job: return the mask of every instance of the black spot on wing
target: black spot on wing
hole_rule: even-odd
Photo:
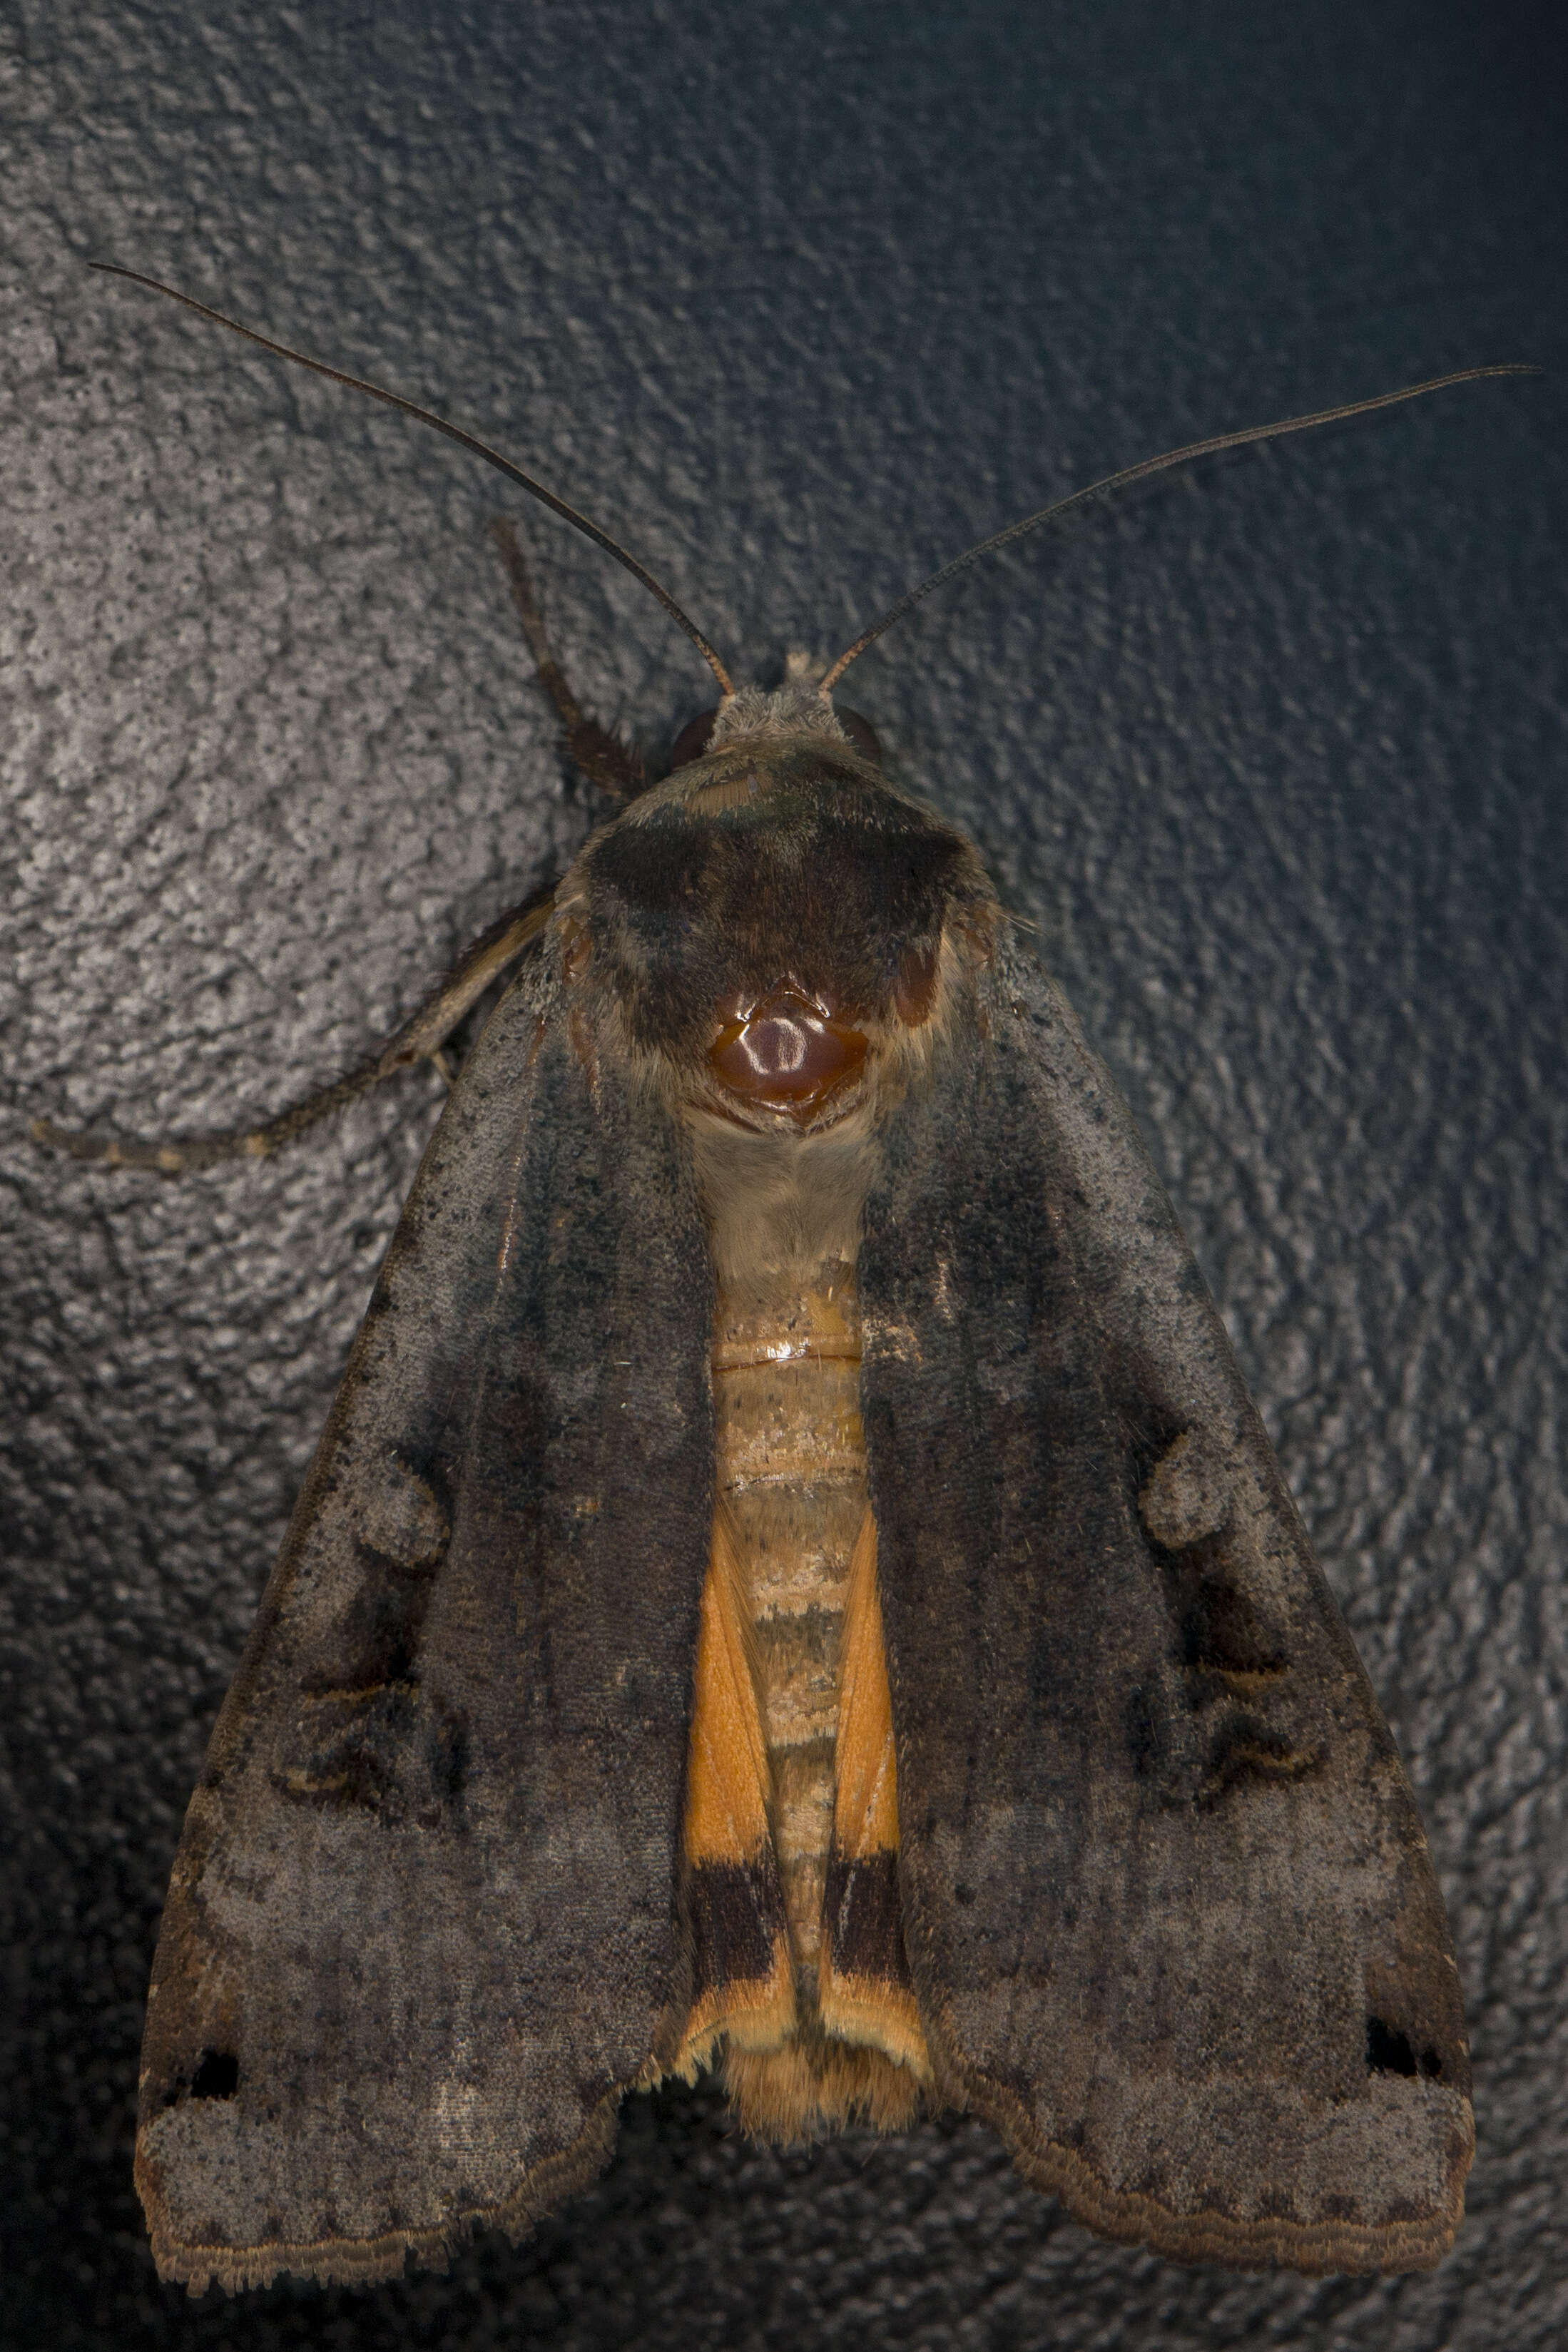
[[[767,1859],[746,1863],[704,1862],[689,1871],[685,1886],[685,1906],[693,1959],[693,2006],[707,1993],[737,1983],[766,1979],[772,1972],[774,1939],[783,1929],[784,1920],[771,1853]]]
[[[202,2048],[189,2074],[179,2074],[163,2089],[156,2103],[164,2111],[189,2100],[224,2102],[237,2096],[240,2069],[237,2056],[230,2051],[210,2045]]]
[[[837,1852],[830,1855],[826,1874],[824,1910],[830,1935],[832,1966],[837,1974],[868,1978],[907,1988],[910,1980],[904,1941],[896,1852],[883,1850],[849,1861]]]
[[[1373,2013],[1367,2018],[1366,2044],[1366,2063],[1369,2073],[1384,2073],[1410,2078],[1440,2079],[1444,2072],[1442,2058],[1436,2047],[1424,2044],[1417,2050],[1405,2032]]]
[[[192,2079],[189,2095],[193,2099],[224,2101],[236,2095],[238,2084],[238,2060],[230,2053],[209,2049],[203,2053]]]

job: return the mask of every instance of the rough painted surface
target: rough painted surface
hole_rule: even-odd
[[[339,2324],[360,2343],[921,2344],[1536,2347],[1563,2336],[1564,1794],[1561,1285],[1563,1259],[1564,381],[1481,393],[1390,426],[1220,470],[962,583],[852,678],[896,763],[972,826],[1148,1131],[1415,1785],[1457,1932],[1475,2044],[1479,2149],[1465,2232],[1436,2275],[1374,2285],[1189,2274],[1097,2242],[1018,2183],[1002,2145],[973,2122],[783,2161],[735,2143],[700,2096],[632,2103],[607,2180],[524,2251],[487,2243],[450,2280],[201,2311],[154,2284],[128,2168],[142,1997],[179,1818],[437,1101],[416,1079],[285,1161],[177,1188],[40,1166],[23,1139],[24,1110],[207,1126],[268,1108],[342,1066],[582,833],[483,534],[497,492],[460,463],[79,275],[79,252],[141,260],[471,417],[626,533],[731,650],[776,668],[791,644],[832,646],[967,537],[1169,441],[1500,354],[1560,359],[1564,177],[1551,12],[1336,6],[1297,22],[1099,5],[1006,13],[800,9],[318,9],[252,21],[186,0],[147,13],[23,4],[5,18],[7,649],[5,1297],[6,1898],[4,2321],[12,2340],[273,2347]],[[704,676],[635,589],[541,525],[544,592],[578,683],[602,716],[657,741],[706,698]]]

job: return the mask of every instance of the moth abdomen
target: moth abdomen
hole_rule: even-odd
[[[841,1261],[826,1270],[822,1287],[768,1301],[720,1290],[713,1355],[717,1494],[734,1530],[750,1646],[770,1768],[773,1822],[797,1977],[816,1969],[832,1812],[839,1653],[851,1554],[866,1510],[865,1451],[858,1410],[859,1315],[851,1268]]]
[[[855,2017],[831,2001],[841,1921],[866,1914],[865,1898],[847,1904],[848,1864],[835,1835],[850,1766],[847,1733],[854,1632],[848,1617],[857,1561],[874,1548],[859,1410],[859,1318],[851,1260],[826,1258],[805,1282],[747,1283],[718,1292],[713,1354],[717,1494],[724,1535],[715,1555],[730,1570],[763,1754],[767,1816],[784,1925],[793,2004],[770,2035],[730,2032],[724,2073],[742,2123],[763,2137],[795,2140],[860,2113],[889,2125],[910,2116],[929,2074],[909,1991],[896,1889],[896,1817],[884,1812],[885,1861],[877,1937],[854,1946],[866,1963],[867,1992],[893,1991],[908,2012],[890,2037],[871,1997]],[[705,1736],[700,1706],[693,1738]]]

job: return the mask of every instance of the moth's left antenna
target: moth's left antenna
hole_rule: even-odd
[[[271,354],[382,403],[437,431],[488,463],[618,562],[656,600],[692,642],[710,667],[726,697],[733,691],[731,680],[717,651],[672,596],[636,557],[595,522],[474,435],[395,392],[336,368],[279,342],[169,285],[121,265],[94,261],[87,266],[103,274],[115,275],[160,294],[256,344]]]
[[[1314,413],[1211,436],[1142,461],[1082,488],[963,551],[904,594],[840,655],[820,680],[819,691],[828,695],[850,665],[911,609],[964,569],[1026,535],[1058,521],[1075,508],[1146,478],[1222,452],[1264,443],[1373,414],[1452,386],[1497,377],[1541,375],[1544,371],[1532,363],[1514,362],[1470,367],[1382,394]]]

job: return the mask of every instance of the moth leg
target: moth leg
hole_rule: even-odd
[[[496,979],[541,937],[553,910],[553,884],[501,917],[471,947],[433,993],[365,1063],[257,1127],[203,1136],[142,1139],[66,1130],[43,1117],[32,1121],[30,1132],[37,1142],[87,1161],[151,1169],[174,1176],[242,1158],[263,1158],[289,1143],[315,1123],[420,1059],[431,1060],[449,1087],[455,1075],[441,1047],[464,1016]]]
[[[571,761],[589,782],[623,801],[641,792],[646,782],[641,758],[584,714],[552,650],[512,520],[498,517],[489,528],[506,567],[511,596],[536,667],[540,685],[552,702],[561,724],[564,748]]]

